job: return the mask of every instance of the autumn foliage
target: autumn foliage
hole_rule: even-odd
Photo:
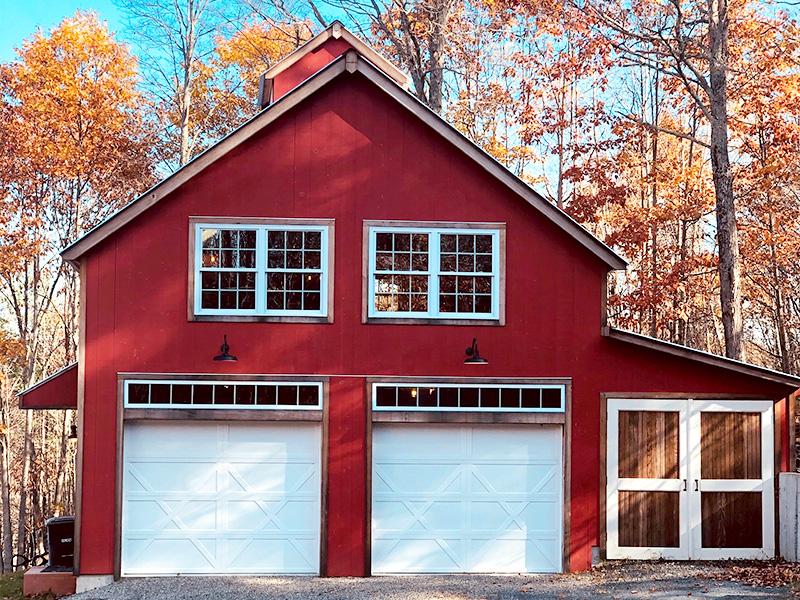
[[[707,50],[708,36],[700,26],[708,3],[697,0],[435,0],[402,4],[345,0],[349,11],[376,47],[411,73],[413,92],[487,152],[630,261],[629,270],[609,276],[609,324],[720,354],[725,353],[720,292],[717,196],[710,152],[709,99],[702,72],[682,72],[664,49],[676,41],[665,34],[663,47],[629,32],[684,32],[685,69]],[[186,37],[182,48],[170,48],[177,42],[162,34],[156,62],[137,59],[94,13],[76,13],[48,32],[36,31],[18,48],[16,58],[0,66],[0,476],[3,499],[1,561],[7,571],[12,554],[41,550],[43,518],[71,508],[71,456],[66,437],[73,415],[60,413],[23,414],[14,408],[14,393],[76,359],[78,295],[77,274],[59,260],[58,251],[177,167],[191,159],[256,114],[258,76],[311,37],[316,26],[305,18],[292,18],[286,5],[274,20],[261,13],[216,22],[201,8],[228,4],[217,0],[197,5],[202,39]],[[728,0],[727,132],[739,246],[746,355],[749,361],[796,374],[800,372],[800,171],[796,155],[800,142],[800,29],[789,4],[750,0]],[[156,0],[125,0],[146,23],[155,5],[170,10],[181,4]],[[169,69],[155,73],[153,65],[169,55]],[[147,35],[168,31],[156,23]]]

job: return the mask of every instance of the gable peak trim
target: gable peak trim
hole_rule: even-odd
[[[325,42],[330,39],[343,39],[349,44],[361,55],[373,63],[403,88],[407,89],[409,82],[409,78],[406,74],[376,51],[367,43],[352,33],[338,20],[334,20],[328,27],[278,62],[261,75],[261,80],[266,81],[272,79],[310,53],[314,51]]]

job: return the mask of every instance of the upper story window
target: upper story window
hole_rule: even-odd
[[[222,316],[256,320],[284,319],[297,320],[329,320],[329,286],[332,280],[329,242],[333,221],[315,221],[248,219],[193,219],[192,227],[193,235],[193,302],[190,318]]]
[[[485,320],[497,322],[501,319],[502,284],[501,277],[503,254],[504,231],[500,225],[462,224],[452,228],[439,223],[436,227],[410,226],[368,226],[368,318],[411,318],[457,320]]]

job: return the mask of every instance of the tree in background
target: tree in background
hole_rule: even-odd
[[[415,95],[435,112],[441,113],[443,109],[449,36],[451,29],[450,20],[459,0],[339,0],[335,1],[325,0],[328,4],[344,11],[358,32],[364,37],[373,39],[383,47],[383,53],[395,59],[398,65],[410,75]]]
[[[138,80],[136,62],[125,46],[118,43],[93,13],[77,13],[46,34],[38,31],[19,48],[17,60],[0,66],[0,240],[0,313],[4,318],[3,331],[19,345],[18,356],[4,361],[3,394],[12,394],[75,359],[77,324],[77,282],[73,270],[63,264],[57,252],[151,185],[154,179],[153,162],[154,135],[140,111],[146,104],[137,88]],[[49,417],[25,412],[21,435],[3,452],[9,465],[21,468],[15,475],[19,485],[17,553],[25,554],[35,540],[44,515],[50,515],[54,494],[48,487],[64,480],[61,473],[47,479],[36,453],[45,451]],[[66,414],[56,428],[62,449],[66,441]],[[29,492],[36,524],[28,515]],[[38,425],[39,448],[33,440],[33,431]],[[44,477],[39,485],[32,485],[33,477]],[[4,415],[4,426],[10,426],[11,416]]]
[[[193,134],[199,141],[195,153],[225,136],[256,113],[259,77],[275,63],[295,50],[313,35],[309,24],[302,22],[275,24],[260,21],[246,24],[227,38],[221,36],[215,37],[213,54],[200,67],[193,92],[194,119]]]
[[[139,47],[146,87],[155,100],[154,118],[159,122],[163,132],[159,146],[163,163],[171,170],[183,165],[256,112],[256,95],[248,96],[259,76],[278,60],[295,49],[312,35],[308,23],[300,19],[285,21],[255,11],[255,5],[244,1],[212,0],[119,0],[119,6],[127,16],[127,34]]]
[[[172,162],[176,159],[179,167],[190,161],[198,145],[204,144],[194,129],[195,120],[193,100],[199,80],[206,77],[204,62],[212,55],[214,38],[239,20],[235,5],[221,0],[119,0],[119,7],[127,17],[127,33],[139,49],[145,83],[155,98],[158,109],[155,115],[160,121],[166,138],[164,161]]]

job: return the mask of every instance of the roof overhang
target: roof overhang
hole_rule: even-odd
[[[604,327],[602,333],[605,337],[627,343],[712,366],[775,383],[787,386],[794,389],[800,388],[800,377],[724,357],[639,334],[611,327]]]
[[[335,20],[327,28],[278,62],[260,77],[265,80],[271,79],[290,67],[311,52],[315,51],[321,45],[331,38],[342,39],[350,45],[360,54],[386,73],[400,86],[407,88],[409,84],[409,79],[407,75],[373,49],[364,41],[353,34],[343,26],[340,21]]]
[[[74,362],[38,383],[17,394],[20,409],[77,409],[78,381],[78,363]]]
[[[350,50],[282,97],[221,140],[145,193],[112,215],[62,251],[61,257],[73,266],[78,266],[81,256],[226,154],[252,137],[332,81],[345,74],[359,73],[460,151],[471,160],[604,262],[611,269],[626,269],[627,262],[563,211],[540,195],[535,190],[412,95],[402,88],[391,78],[355,50]]]

